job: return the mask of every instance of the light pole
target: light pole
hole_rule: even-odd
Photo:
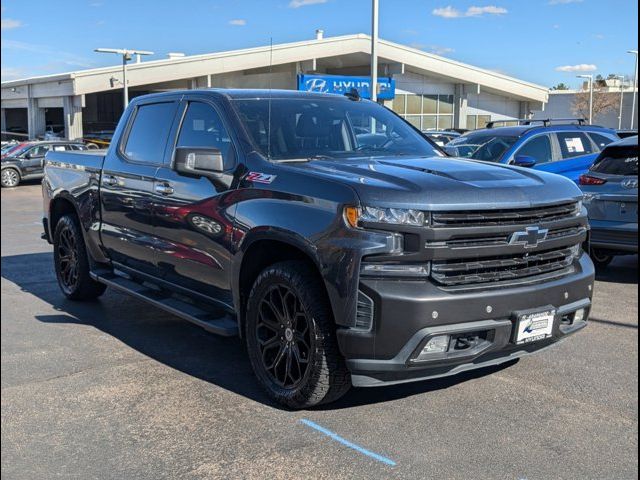
[[[371,44],[371,100],[377,103],[377,88],[378,60],[377,55],[378,33],[378,0],[372,0],[372,21]]]
[[[141,55],[153,55],[154,52],[138,50],[120,49],[98,48],[93,51],[100,53],[107,53],[118,54],[122,56],[122,67],[123,97],[124,109],[126,109],[129,102],[127,78],[127,62],[132,59],[132,55],[137,55],[139,59]]]
[[[589,93],[590,91],[589,100],[589,124],[593,124],[593,75],[591,74],[586,74],[584,75],[579,75],[576,77],[581,78],[585,78],[589,80]]]
[[[623,76],[617,76],[617,78],[620,82],[620,98],[619,115],[618,119],[619,119],[618,129],[621,130],[622,128],[623,109],[624,91],[624,83],[625,77]]]
[[[638,85],[638,50],[630,50],[626,53],[630,53],[635,55],[635,66],[634,81],[634,85],[632,97],[633,98],[632,102],[631,119],[631,130],[633,130],[635,125],[635,116],[636,100]]]

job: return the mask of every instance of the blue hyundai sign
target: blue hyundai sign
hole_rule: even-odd
[[[371,81],[370,77],[349,76],[327,75],[312,75],[300,74],[298,77],[298,90],[303,91],[339,94],[344,94],[349,92],[355,88],[359,93],[362,98],[371,99]],[[388,77],[382,77],[378,79],[378,99],[385,100],[389,100],[395,98],[395,80]]]

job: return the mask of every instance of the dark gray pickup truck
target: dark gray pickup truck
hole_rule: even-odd
[[[45,238],[54,245],[55,270],[62,292],[73,300],[96,298],[110,285],[218,334],[243,336],[256,377],[274,399],[294,409],[336,400],[351,386],[385,385],[438,377],[505,362],[542,349],[587,325],[595,270],[583,247],[589,237],[587,219],[578,188],[564,177],[526,169],[444,157],[409,124],[384,107],[358,98],[284,91],[196,90],[137,97],[124,112],[108,152],[48,153],[43,184]]]

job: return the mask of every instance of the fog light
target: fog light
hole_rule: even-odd
[[[401,277],[408,277],[421,278],[429,276],[429,264],[423,265],[396,264],[363,263],[361,267],[361,274],[364,276],[378,276]]]
[[[580,322],[585,320],[586,318],[586,309],[582,308],[575,312],[573,322]]]
[[[430,354],[435,353],[443,353],[447,351],[449,346],[450,340],[449,335],[440,335],[434,337],[430,339],[424,347],[420,354],[416,360],[422,360]]]

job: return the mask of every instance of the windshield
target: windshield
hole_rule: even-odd
[[[25,150],[29,145],[27,144],[21,143],[19,144],[14,144],[10,146],[5,147],[2,151],[2,155],[10,155],[14,156]]]
[[[518,139],[518,136],[513,136],[501,135],[493,133],[481,132],[483,133],[467,134],[453,140],[446,145],[445,150],[450,154],[454,156],[479,160],[490,161],[499,161],[505,152],[515,144]]]
[[[402,119],[384,107],[368,101],[346,101],[342,98],[320,97],[316,98],[275,98],[269,102],[264,99],[239,99],[233,101],[241,120],[261,153],[272,160],[286,160],[316,158],[344,158],[360,156],[426,156],[443,155]],[[269,117],[272,123],[269,129]]]

